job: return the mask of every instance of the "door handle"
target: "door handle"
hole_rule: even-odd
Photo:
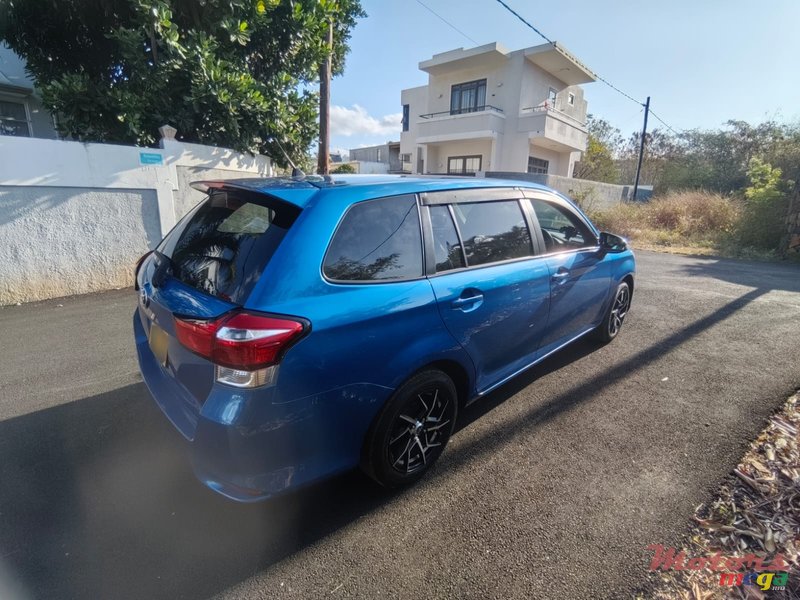
[[[570,275],[569,271],[562,267],[555,273],[551,277],[553,281],[557,283],[562,284],[567,280]]]
[[[483,301],[483,294],[479,294],[468,297],[462,297],[452,301],[451,305],[454,310],[465,310],[473,308],[477,308]]]

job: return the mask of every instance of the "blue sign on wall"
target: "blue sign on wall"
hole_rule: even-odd
[[[145,165],[163,165],[163,158],[160,153],[152,152],[139,152],[139,160],[140,164]]]

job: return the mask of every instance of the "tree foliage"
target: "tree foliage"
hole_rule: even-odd
[[[750,184],[744,189],[745,207],[743,218],[744,226],[740,232],[741,244],[761,248],[774,248],[782,233],[789,201],[787,189],[793,182],[782,179],[782,169],[773,166],[759,158],[755,157],[750,159],[747,174]]]
[[[292,156],[302,155],[316,136],[317,96],[306,85],[315,81],[319,63],[325,57],[328,22],[334,22],[333,74],[342,73],[350,33],[357,18],[365,16],[358,0],[5,0],[0,6],[0,39],[27,61],[27,68],[41,91],[45,106],[57,115],[60,133],[80,140],[131,143],[149,145],[156,143],[158,127],[167,123],[176,127],[182,140],[269,154],[282,164],[284,159],[270,138],[278,138]]]
[[[622,142],[622,138],[619,131],[604,120],[596,118],[590,113],[587,117],[588,140],[587,148],[574,170],[574,177],[578,178],[610,183],[616,183],[620,177],[615,160],[615,152]]]
[[[356,168],[352,164],[348,163],[344,163],[334,167],[332,171],[333,173],[346,174],[353,174],[357,172]]]

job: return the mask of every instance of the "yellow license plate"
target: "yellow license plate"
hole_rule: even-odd
[[[153,322],[150,327],[149,334],[149,345],[154,355],[162,366],[166,366],[167,360],[167,354],[169,338],[167,333],[155,323]]]

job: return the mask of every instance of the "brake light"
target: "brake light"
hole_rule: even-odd
[[[247,312],[236,312],[227,314],[213,321],[190,319],[175,317],[176,336],[181,344],[193,352],[209,360],[219,367],[216,371],[232,376],[231,371],[242,379],[242,373],[260,370],[270,367],[277,363],[288,348],[302,336],[306,328],[302,322],[283,317],[275,317],[259,315]],[[263,385],[264,377],[252,377],[252,381],[257,385]]]

